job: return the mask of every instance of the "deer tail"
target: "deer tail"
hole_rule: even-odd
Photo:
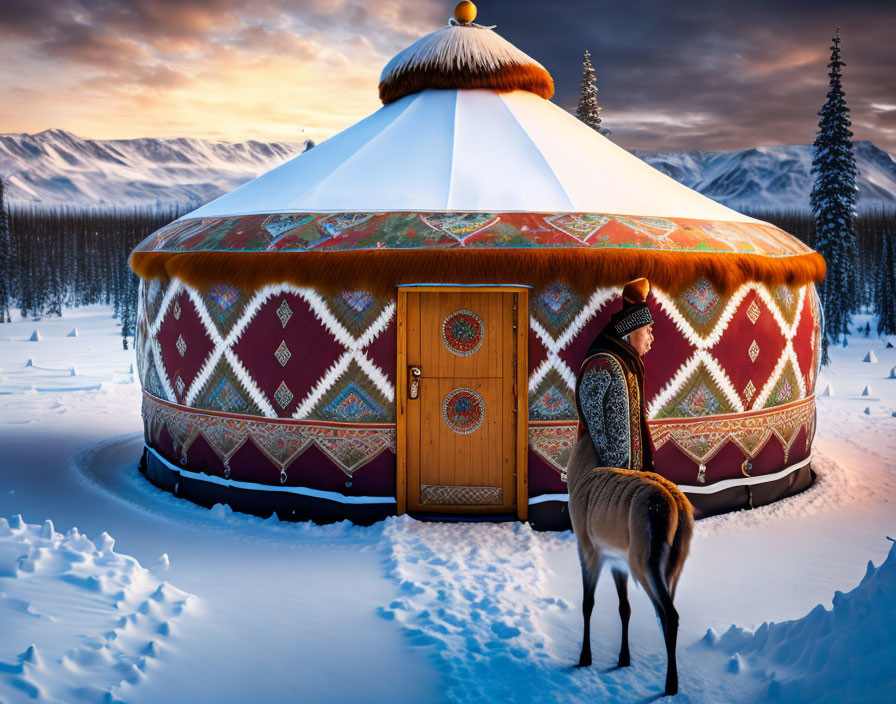
[[[650,478],[668,491],[675,503],[678,510],[677,525],[671,542],[666,577],[673,596],[678,579],[688,554],[694,526],[693,508],[689,501],[676,484],[658,474],[651,473]]]

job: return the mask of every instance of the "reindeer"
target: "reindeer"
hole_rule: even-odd
[[[622,640],[618,664],[622,668],[629,665],[628,624],[631,611],[627,594],[627,573],[618,561],[627,562],[628,570],[645,590],[652,602],[662,626],[668,659],[665,695],[674,695],[679,691],[675,650],[679,618],[673,603],[677,583],[690,546],[693,529],[693,513],[690,503],[675,484],[655,473],[594,466],[598,464],[593,444],[587,434],[579,438],[568,463],[569,512],[577,541],[583,581],[584,636],[578,667],[591,666],[590,625],[596,584],[604,561],[614,562],[612,572],[619,599],[619,612],[622,624]]]

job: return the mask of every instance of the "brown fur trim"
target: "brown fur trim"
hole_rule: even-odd
[[[513,63],[494,70],[474,71],[468,68],[455,68],[450,70],[438,69],[426,66],[416,66],[390,77],[379,85],[379,96],[384,105],[394,102],[405,96],[428,89],[490,89],[500,92],[510,92],[516,90],[526,90],[549,100],[554,94],[554,80],[545,69],[539,66],[518,64]]]
[[[268,284],[289,283],[333,293],[352,289],[366,290],[377,296],[392,298],[398,284],[427,283],[485,284],[522,284],[531,286],[537,291],[554,282],[563,282],[587,296],[598,286],[619,286],[641,275],[672,296],[676,295],[702,277],[708,278],[722,295],[727,295],[749,280],[775,285],[800,285],[824,279],[825,260],[817,253],[778,258],[742,254],[694,253],[630,249],[591,249],[570,247],[549,249],[477,250],[368,250],[282,253],[262,252],[134,252],[130,258],[131,267],[141,278],[176,277],[202,291],[218,283],[231,283],[248,292]]]

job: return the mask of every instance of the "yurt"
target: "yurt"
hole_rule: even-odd
[[[370,522],[405,512],[421,518],[518,518],[541,528],[567,527],[565,463],[576,436],[574,379],[588,345],[620,305],[621,284],[642,275],[650,280],[656,344],[645,357],[647,409],[658,471],[681,486],[700,515],[765,504],[810,485],[821,313],[814,285],[824,277],[824,260],[794,236],[710,200],[658,172],[551,102],[553,79],[539,63],[474,19],[465,3],[458,16],[396,55],[381,72],[381,109],[318,146],[155,232],[134,250],[130,263],[141,279],[137,343],[145,428],[143,471],[152,482],[200,504],[226,503],[236,510],[297,520]]]

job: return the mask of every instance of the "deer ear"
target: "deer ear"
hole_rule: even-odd
[[[626,302],[633,304],[646,302],[647,296],[650,290],[650,286],[649,281],[645,278],[640,278],[629,282],[623,287],[623,297]]]

